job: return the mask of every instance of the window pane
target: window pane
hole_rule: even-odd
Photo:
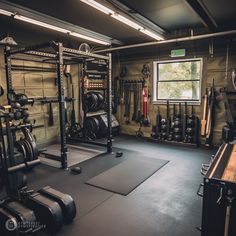
[[[158,79],[159,81],[166,80],[200,80],[201,64],[199,60],[198,61],[194,61],[180,62],[163,63],[157,64],[158,66]]]
[[[198,81],[190,82],[192,81],[188,81],[184,82],[182,81],[180,82],[160,82],[156,85],[158,86],[157,93],[157,99],[171,99],[180,100],[184,99],[191,100],[199,100],[200,82]]]

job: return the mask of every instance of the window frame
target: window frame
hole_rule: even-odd
[[[153,104],[166,104],[166,101],[169,100],[170,104],[171,103],[187,102],[191,105],[200,105],[201,103],[202,97],[201,99],[202,93],[202,87],[203,67],[203,58],[186,58],[184,59],[166,60],[154,61],[153,64],[153,95],[152,100]],[[200,61],[200,76],[199,80],[193,80],[195,81],[199,81],[199,99],[197,100],[188,99],[161,99],[157,98],[158,83],[162,83],[163,82],[158,82],[159,78],[158,73],[158,64],[172,63],[179,62],[190,62],[192,61]],[[190,80],[178,80],[179,82],[182,81],[189,81],[190,83]],[[170,81],[174,82],[177,80],[167,80]]]

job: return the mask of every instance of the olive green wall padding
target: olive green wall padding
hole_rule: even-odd
[[[212,84],[212,80],[214,79],[217,92],[216,119],[213,135],[213,143],[218,146],[221,142],[221,129],[226,123],[225,108],[218,90],[223,87],[228,87],[232,88],[231,83],[231,70],[236,67],[236,58],[235,47],[232,49],[229,48],[228,59],[228,69],[226,74],[226,43],[225,47],[219,49],[215,48],[215,52],[212,58],[208,53],[208,51],[201,51],[194,55],[193,51],[189,48],[187,48],[187,56],[179,59],[196,58],[203,58],[203,66],[202,89],[202,96],[204,95],[207,87],[209,88]],[[174,48],[170,48],[160,53],[158,50],[156,56],[154,51],[152,56],[145,56],[145,52],[143,55],[143,60],[139,54],[136,58],[125,59],[125,57],[116,59],[116,61],[113,66],[113,78],[119,76],[121,67],[126,66],[127,68],[127,74],[124,79],[131,80],[137,80],[142,79],[141,71],[144,64],[149,65],[151,72],[148,86],[151,93],[151,98],[148,104],[149,106],[149,114],[151,121],[151,127],[142,127],[142,131],[146,137],[150,137],[152,125],[155,125],[155,118],[157,111],[157,106],[159,106],[161,114],[164,118],[166,115],[166,105],[157,104],[153,104],[152,100],[153,66],[153,61],[169,60],[173,60],[177,58],[170,58],[168,53]],[[125,124],[124,111],[124,105],[119,106],[117,117],[121,123],[121,132],[127,134],[134,135],[140,126],[132,120],[129,125]],[[194,106],[196,115],[201,119],[202,116],[203,102],[200,103],[202,104]],[[133,106],[131,103],[131,114],[133,110]],[[204,139],[200,138],[202,143],[204,143]],[[171,107],[171,116],[173,111],[172,106]]]

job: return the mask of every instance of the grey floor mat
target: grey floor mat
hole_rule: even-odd
[[[67,145],[68,149],[68,167],[70,167],[77,164],[87,160],[101,154],[105,152],[105,151],[98,150],[89,148],[88,147],[80,146]],[[49,155],[56,156],[60,156],[60,145],[58,144],[54,144],[47,147],[47,151],[43,152],[41,155],[40,159],[43,164],[47,164],[47,165],[60,168],[61,164],[59,161],[54,160],[47,157],[45,156],[51,156]]]
[[[137,158],[127,159],[127,160],[92,178],[85,183],[99,188],[100,188],[116,193],[123,195],[127,195],[139,185],[145,181],[149,177],[166,164],[168,161],[160,159],[148,158],[142,157],[144,158]]]

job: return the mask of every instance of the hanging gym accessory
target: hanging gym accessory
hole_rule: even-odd
[[[142,92],[142,117],[141,122],[143,126],[149,126],[150,124],[150,120],[148,112],[148,88],[145,86],[144,85]]]
[[[208,104],[207,117],[206,132],[206,136],[205,145],[207,146],[211,146],[212,144],[213,133],[215,110],[215,93],[214,78],[212,82],[212,86],[209,90],[208,93]]]
[[[208,90],[206,87],[206,92],[204,96],[203,111],[201,123],[201,136],[205,136],[206,132],[206,125],[207,113],[208,97]]]
[[[48,122],[48,126],[53,126],[54,124],[53,110],[52,106],[52,102],[49,102],[49,107]]]

